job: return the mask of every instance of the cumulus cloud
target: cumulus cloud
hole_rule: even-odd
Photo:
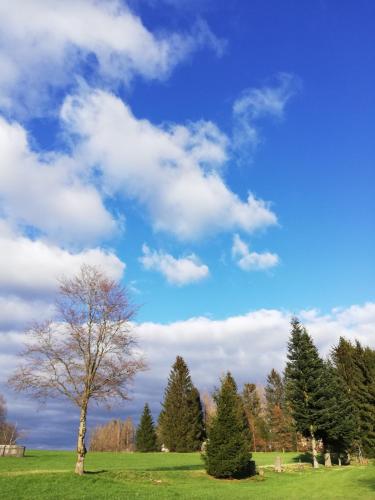
[[[227,137],[211,122],[202,121],[185,125],[166,124],[157,126],[144,119],[137,119],[126,104],[118,98],[104,91],[94,91],[66,98],[61,115],[69,132],[79,136],[76,152],[77,158],[101,170],[103,181],[108,191],[120,191],[123,195],[136,200],[146,208],[155,230],[172,233],[182,240],[193,240],[208,234],[238,228],[249,232],[276,223],[276,217],[266,202],[256,198],[250,193],[244,202],[228,188],[220,172],[227,158]]]
[[[180,286],[199,281],[205,278],[209,275],[209,269],[207,265],[201,263],[195,254],[192,254],[185,257],[176,258],[169,254],[159,251],[151,250],[145,243],[142,247],[143,256],[138,259],[146,270],[153,270],[162,274],[167,280],[171,284]]]
[[[39,240],[33,240],[24,236],[14,234],[4,222],[0,220],[0,252],[1,256],[0,277],[0,287],[2,295],[35,296],[46,296],[56,289],[56,279],[64,275],[71,275],[76,274],[83,263],[99,266],[109,276],[114,279],[120,279],[125,268],[125,264],[113,253],[99,248],[94,248],[75,253],[70,252],[52,244]]]
[[[103,204],[100,194],[95,187],[86,180],[78,164],[70,157],[60,154],[43,154],[33,152],[30,148],[26,131],[18,123],[11,123],[0,117],[0,145],[1,155],[0,178],[0,195],[2,215],[16,225],[23,226],[31,226],[52,239],[65,242],[86,243],[108,236],[115,230],[116,224],[112,217]]]
[[[232,256],[236,261],[237,264],[242,270],[247,271],[264,270],[275,266],[279,263],[279,259],[278,255],[273,253],[267,252],[260,253],[254,252],[250,252],[249,247],[240,237],[238,234],[235,234],[233,239],[232,252]]]
[[[216,385],[222,373],[230,369],[241,384],[250,381],[264,383],[266,376],[273,367],[281,371],[284,366],[290,327],[291,312],[274,309],[260,309],[243,315],[235,316],[222,320],[217,320],[201,317],[167,324],[151,323],[144,323],[137,326],[136,332],[150,364],[150,372],[140,376],[144,384],[152,384],[149,393],[157,392],[159,399],[171,365],[178,354],[182,355],[190,366],[195,383],[202,389],[207,390]],[[334,309],[325,315],[316,310],[301,311],[297,314],[307,327],[323,357],[328,356],[331,348],[342,335],[352,341],[357,339],[365,345],[375,346],[375,302],[342,309]]]
[[[27,324],[36,319],[41,320],[46,319],[52,316],[54,312],[53,305],[47,300],[38,299],[32,300],[13,295],[8,295],[4,296],[0,296],[0,331],[12,328],[24,328]]]
[[[200,21],[193,26],[190,32],[185,34],[161,32],[157,34],[150,32],[124,2],[117,0],[98,1],[94,0],[33,0],[32,2],[0,0],[1,33],[0,38],[0,107],[14,111],[16,106],[22,104],[36,112],[54,88],[73,84],[71,75],[93,73],[96,83],[128,83],[134,75],[138,74],[147,79],[164,79],[176,65],[199,47],[208,46],[221,55],[224,45],[210,30],[206,23]]]
[[[299,87],[299,80],[293,75],[286,73],[281,73],[277,78],[277,83],[273,86],[266,86],[259,88],[253,88],[245,89],[237,100],[233,103],[233,118],[234,122],[233,139],[233,147],[239,154],[250,153],[260,144],[261,138],[258,126],[259,120],[268,117],[282,118],[286,104],[297,91]]]

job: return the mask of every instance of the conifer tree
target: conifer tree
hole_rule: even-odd
[[[288,345],[288,352],[287,356],[288,360],[285,372],[286,386],[286,395],[292,411],[292,415],[296,424],[296,428],[302,435],[311,439],[311,443],[314,468],[318,468],[316,444],[316,440],[322,437],[323,428],[327,421],[326,412],[322,398],[324,393],[324,365],[312,340],[305,329],[295,317],[291,322],[292,329],[290,339]]]
[[[249,444],[250,438],[247,420],[241,399],[237,392],[237,385],[229,372],[222,380],[221,387],[215,396],[215,400],[217,405],[217,412],[213,419],[210,429],[206,452],[203,456],[207,473],[217,478],[237,478],[246,477],[252,474],[254,464],[251,460],[251,454],[249,450]]]
[[[191,432],[189,438],[190,446],[193,451],[201,449],[202,443],[206,437],[206,434],[204,422],[204,416],[203,407],[198,389],[195,387],[193,387],[191,395],[190,409],[191,423]]]
[[[344,386],[348,397],[352,405],[351,411],[354,418],[354,427],[355,431],[354,441],[356,450],[359,454],[363,453],[370,457],[375,456],[375,351],[369,348],[363,348],[358,341],[354,344],[341,337],[338,344],[332,351],[332,359],[341,382]]]
[[[268,435],[268,431],[263,412],[261,400],[256,385],[252,383],[245,383],[242,393],[242,400],[250,431],[251,439],[251,449],[254,451],[265,448]]]
[[[186,364],[182,357],[177,356],[176,361],[172,367],[165,393],[163,407],[159,419],[159,427],[158,431],[162,442],[170,451],[183,452],[198,451],[205,437],[202,406],[200,400],[199,393],[193,384]]]
[[[284,403],[284,384],[281,375],[273,368],[269,374],[268,373],[267,380],[267,384],[265,388],[265,394],[267,403],[271,407],[277,406],[282,407]]]
[[[285,402],[285,391],[283,379],[279,373],[273,368],[267,377],[267,384],[265,388],[266,408],[266,417],[269,433],[270,442],[274,450],[290,450],[295,449],[296,441],[296,435],[292,419]]]
[[[157,438],[155,430],[154,424],[150,410],[147,402],[144,407],[143,413],[136,433],[136,445],[137,451],[146,452],[151,452],[157,450]]]
[[[325,450],[326,461],[330,464],[331,460],[330,455],[331,451],[336,452],[338,456],[346,461],[356,435],[356,423],[355,410],[352,402],[345,387],[340,379],[338,372],[330,361],[324,363],[325,376],[324,381],[324,391],[322,399],[322,404],[325,410],[322,415],[321,433]]]

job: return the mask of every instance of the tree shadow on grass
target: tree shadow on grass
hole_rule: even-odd
[[[170,466],[156,467],[144,469],[145,470],[149,472],[152,471],[180,471],[187,470],[185,471],[199,470],[203,469],[203,465],[182,465],[180,466]]]
[[[85,471],[84,475],[93,475],[100,474],[108,472],[108,470],[98,470],[96,471]]]
[[[311,463],[312,465],[313,461],[312,454],[309,452],[303,452],[298,455],[299,456],[293,457],[293,462]],[[318,453],[317,458],[318,463],[324,465],[324,458],[322,454],[319,454]]]
[[[357,480],[357,482],[364,486],[368,487],[371,490],[375,491],[375,479],[361,479]]]

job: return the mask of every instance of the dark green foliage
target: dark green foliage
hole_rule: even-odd
[[[148,404],[146,402],[144,409],[139,425],[136,432],[136,447],[137,451],[148,452],[157,451],[157,438],[152,417]]]
[[[269,374],[268,373],[267,380],[267,384],[265,388],[265,394],[268,407],[272,407],[276,406],[282,407],[284,403],[284,384],[281,375],[273,368]]]
[[[166,389],[165,394],[162,411],[159,418],[159,433],[161,442],[171,451],[182,452],[196,451],[200,449],[205,436],[202,407],[198,391],[192,383],[188,368],[182,357],[178,356],[172,368]]]
[[[322,399],[324,395],[324,365],[312,340],[305,329],[295,317],[291,322],[292,329],[290,339],[288,345],[288,352],[287,356],[288,360],[285,372],[286,390],[286,397],[291,409],[292,415],[296,425],[297,430],[305,437],[320,437],[320,433],[325,417],[324,413],[325,411]]]
[[[264,451],[266,447],[268,439],[268,430],[264,416],[260,398],[256,385],[252,383],[244,384],[242,395],[242,402],[247,419],[251,438],[251,448],[253,451],[262,450]]]
[[[355,451],[360,451],[370,457],[375,457],[375,351],[369,348],[363,348],[358,341],[354,344],[341,337],[338,344],[332,351],[332,359],[337,371],[341,384],[345,389],[347,396],[351,402],[351,409],[353,416],[355,432]]]
[[[283,380],[281,376],[276,370],[272,369],[267,378],[267,384],[265,388],[266,408],[266,420],[269,432],[269,443],[272,450],[290,450],[295,449],[297,436],[294,427],[293,421],[285,401],[285,390]]]
[[[217,405],[217,413],[212,422],[205,454],[203,456],[207,473],[217,478],[238,478],[247,477],[251,475],[254,469],[254,462],[251,461],[251,454],[249,450],[250,435],[247,420],[241,399],[237,392],[236,383],[229,372],[222,380],[221,388],[215,396],[215,400]]]
[[[351,400],[345,387],[340,379],[338,372],[330,362],[325,362],[324,367],[325,373],[323,402],[325,409],[324,415],[325,419],[322,423],[322,435],[323,441],[326,451],[332,451],[336,453],[340,456],[346,456],[350,450],[355,439],[356,431],[356,422],[355,411]]]
[[[199,391],[194,387],[191,394],[191,404],[190,408],[191,420],[191,430],[189,440],[191,444],[191,450],[200,450],[203,442],[206,437],[206,433],[204,425],[204,415],[202,403],[200,397]]]

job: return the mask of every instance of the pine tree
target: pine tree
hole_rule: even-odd
[[[138,451],[145,452],[151,452],[157,450],[157,438],[152,417],[148,404],[146,403],[144,407],[143,413],[136,433],[136,447]]]
[[[165,393],[162,411],[159,418],[159,433],[161,441],[170,451],[183,452],[198,451],[205,437],[202,406],[200,400],[199,393],[192,383],[188,368],[182,357],[178,356],[172,368],[169,378]]]
[[[206,452],[203,456],[207,473],[217,478],[235,478],[248,477],[253,472],[254,464],[251,460],[251,454],[249,450],[249,446],[250,436],[245,413],[241,399],[237,392],[237,385],[229,372],[223,379],[221,384],[221,388],[215,396],[215,400],[217,405],[217,412],[212,422],[210,429]]]
[[[252,383],[243,384],[242,400],[250,431],[251,439],[251,449],[254,451],[265,448],[268,436],[268,431],[264,416],[260,397],[256,385]]]
[[[369,348],[363,348],[358,340],[354,345],[341,337],[338,344],[332,351],[332,359],[341,382],[344,386],[348,397],[352,405],[351,411],[354,418],[354,426],[355,432],[354,440],[356,451],[363,453],[370,457],[375,456],[375,351]]]
[[[269,430],[269,434],[271,445],[274,450],[290,450],[295,449],[296,435],[292,419],[285,402],[285,390],[283,380],[281,376],[276,370],[272,369],[267,378],[267,384],[265,388],[266,408],[266,419]]]
[[[322,403],[326,411],[321,414],[325,416],[321,423],[322,431],[322,435],[325,451],[326,460],[330,463],[330,452],[333,451],[341,458],[347,459],[350,450],[355,439],[356,431],[356,420],[354,407],[352,402],[345,387],[341,381],[337,370],[330,361],[324,363],[325,376],[324,381],[324,393],[322,399]]]
[[[200,394],[197,388],[193,387],[190,400],[190,402],[191,434],[190,432],[189,440],[190,446],[193,451],[201,449],[202,443],[206,437],[206,434],[204,422],[204,417],[203,406],[201,401]]]
[[[267,380],[267,384],[265,388],[265,393],[267,404],[271,407],[277,406],[282,407],[284,403],[284,386],[282,378],[280,374],[273,368],[269,374],[268,373]]]
[[[288,352],[287,356],[288,360],[285,372],[286,386],[286,395],[292,411],[292,415],[297,429],[302,435],[311,439],[313,462],[314,468],[318,467],[316,445],[316,440],[322,437],[323,426],[327,420],[325,413],[327,410],[324,406],[322,398],[324,393],[324,365],[312,340],[305,329],[295,317],[291,322],[292,329],[290,339],[288,345]]]

